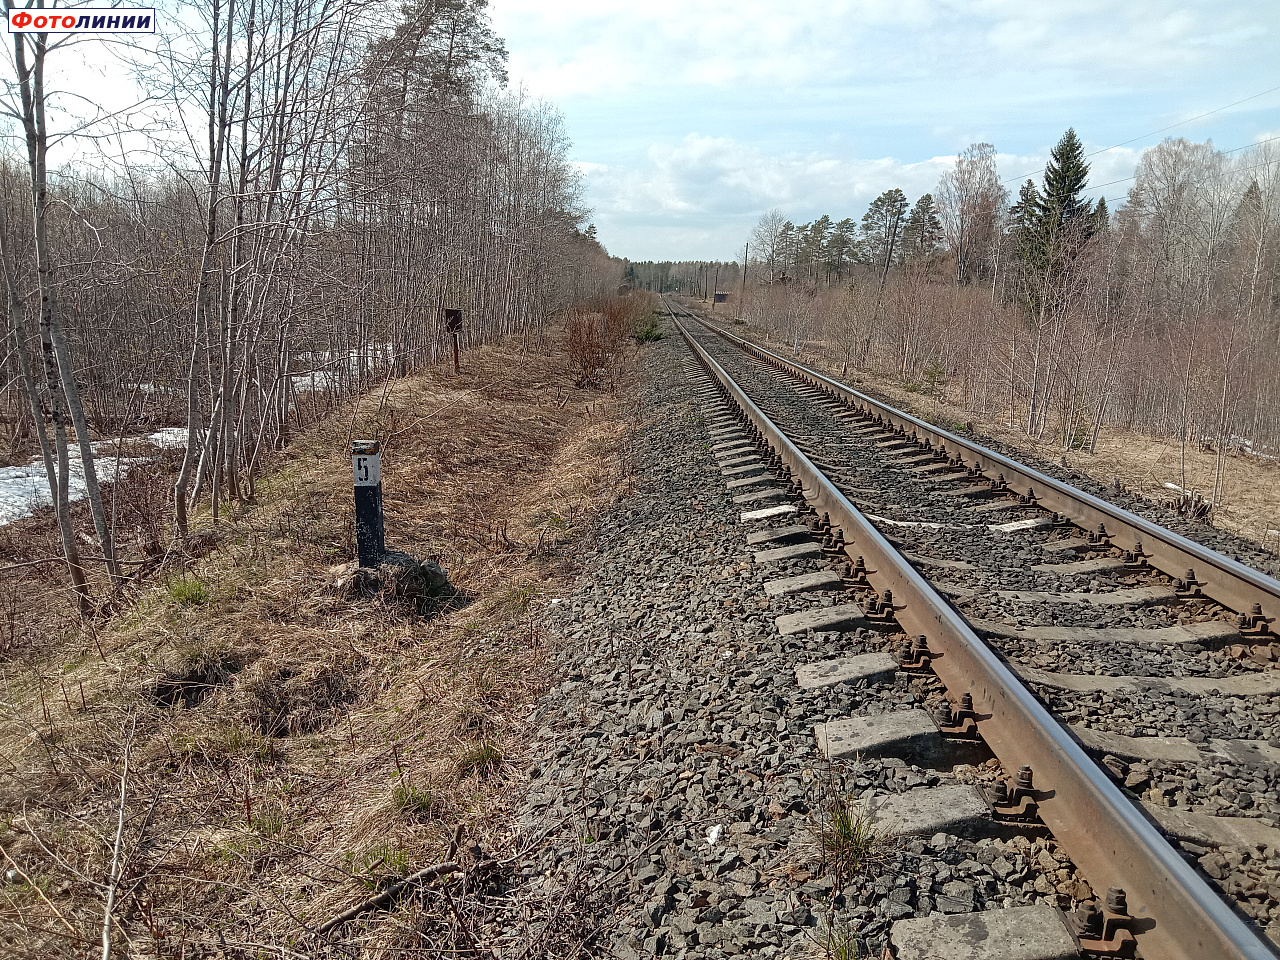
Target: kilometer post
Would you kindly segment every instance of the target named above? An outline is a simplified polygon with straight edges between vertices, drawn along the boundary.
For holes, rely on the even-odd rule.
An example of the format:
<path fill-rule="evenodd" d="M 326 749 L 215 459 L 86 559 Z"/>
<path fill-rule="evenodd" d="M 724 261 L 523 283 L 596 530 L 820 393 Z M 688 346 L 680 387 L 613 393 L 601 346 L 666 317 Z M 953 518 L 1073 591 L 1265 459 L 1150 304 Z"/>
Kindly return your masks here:
<path fill-rule="evenodd" d="M 385 553 L 383 502 L 380 474 L 380 443 L 376 441 L 353 441 L 351 446 L 354 488 L 356 544 L 360 568 L 374 568 L 380 564 Z"/>

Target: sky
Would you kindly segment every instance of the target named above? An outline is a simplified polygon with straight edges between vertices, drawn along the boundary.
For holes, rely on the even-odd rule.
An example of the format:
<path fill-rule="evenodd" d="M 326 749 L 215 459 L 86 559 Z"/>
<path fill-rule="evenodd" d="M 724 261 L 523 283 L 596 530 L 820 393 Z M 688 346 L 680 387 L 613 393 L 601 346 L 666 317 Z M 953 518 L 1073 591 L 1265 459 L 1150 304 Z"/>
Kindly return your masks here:
<path fill-rule="evenodd" d="M 973 142 L 992 142 L 1011 194 L 1027 176 L 1039 177 L 1052 146 L 1072 126 L 1090 152 L 1125 143 L 1092 158 L 1091 185 L 1130 178 L 1142 150 L 1170 135 L 1234 149 L 1280 134 L 1280 2 L 1273 0 L 625 0 L 489 0 L 493 24 L 508 46 L 512 83 L 555 103 L 563 114 L 598 235 L 612 254 L 633 259 L 727 259 L 738 256 L 760 214 L 776 206 L 798 224 L 822 215 L 859 220 L 875 195 L 898 186 L 912 199 L 932 190 L 959 152 Z M 1095 188 L 1113 207 L 1125 197 L 1129 181 Z"/>

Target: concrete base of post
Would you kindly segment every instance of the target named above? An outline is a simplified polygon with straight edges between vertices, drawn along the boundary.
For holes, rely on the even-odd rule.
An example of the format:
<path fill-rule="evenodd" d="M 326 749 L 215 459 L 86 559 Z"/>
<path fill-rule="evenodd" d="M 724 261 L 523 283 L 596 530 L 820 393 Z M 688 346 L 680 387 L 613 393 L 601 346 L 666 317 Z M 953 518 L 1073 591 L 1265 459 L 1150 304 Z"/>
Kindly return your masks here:
<path fill-rule="evenodd" d="M 458 601 L 464 596 L 448 579 L 446 571 L 433 559 L 419 560 L 405 553 L 391 551 L 384 554 L 380 564 L 372 568 L 361 566 L 358 561 L 330 568 L 331 585 L 329 593 L 349 599 L 369 599 L 380 597 L 411 608 L 418 614 L 432 613 Z"/>

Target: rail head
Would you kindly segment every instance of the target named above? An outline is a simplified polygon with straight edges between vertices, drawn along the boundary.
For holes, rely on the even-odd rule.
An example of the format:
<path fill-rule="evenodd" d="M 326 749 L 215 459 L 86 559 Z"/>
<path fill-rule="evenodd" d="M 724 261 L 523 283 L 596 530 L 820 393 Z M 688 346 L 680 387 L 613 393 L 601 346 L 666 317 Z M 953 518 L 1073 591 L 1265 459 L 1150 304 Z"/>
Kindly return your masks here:
<path fill-rule="evenodd" d="M 1042 818 L 1098 893 L 1116 885 L 1126 890 L 1131 913 L 1138 921 L 1137 939 L 1144 955 L 1175 960 L 1275 960 L 1276 955 L 1190 867 L 1150 821 L 1120 791 L 998 656 L 761 409 L 672 314 L 673 322 L 703 366 L 753 429 L 801 482 L 806 502 L 841 531 L 850 553 L 864 556 L 873 587 L 892 590 L 899 623 L 908 634 L 925 634 L 932 649 L 942 653 L 931 665 L 954 696 L 969 691 L 989 718 L 980 722 L 980 733 L 1007 770 L 1030 763 L 1040 788 L 1050 794 L 1039 808 Z"/>

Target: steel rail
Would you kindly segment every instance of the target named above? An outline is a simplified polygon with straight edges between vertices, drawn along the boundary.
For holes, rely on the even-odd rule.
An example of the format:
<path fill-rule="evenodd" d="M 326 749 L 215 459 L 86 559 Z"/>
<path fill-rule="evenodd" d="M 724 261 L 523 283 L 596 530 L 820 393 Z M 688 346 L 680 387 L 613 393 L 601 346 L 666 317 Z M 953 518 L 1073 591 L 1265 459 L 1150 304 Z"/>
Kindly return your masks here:
<path fill-rule="evenodd" d="M 1130 802 L 964 620 L 757 405 L 672 313 L 673 322 L 726 398 L 731 400 L 760 442 L 776 453 L 802 486 L 804 499 L 820 514 L 825 513 L 844 538 L 849 556 L 863 556 L 873 588 L 892 591 L 897 621 L 908 634 L 925 634 L 935 655 L 931 667 L 955 697 L 970 691 L 981 714 L 978 731 L 1007 770 L 1030 763 L 1038 789 L 1046 792 L 1038 807 L 1041 818 L 1098 894 L 1115 886 L 1125 889 L 1139 947 L 1144 957 L 1176 960 L 1275 960 L 1276 955 L 1187 864 L 1143 813 Z"/>
<path fill-rule="evenodd" d="M 1062 515 L 1089 532 L 1104 528 L 1110 544 L 1129 551 L 1140 545 L 1149 565 L 1174 578 L 1184 579 L 1188 570 L 1194 570 L 1201 593 L 1242 615 L 1252 615 L 1255 603 L 1262 617 L 1280 621 L 1280 581 L 1130 512 L 868 396 L 810 368 L 783 357 L 696 317 L 699 323 L 740 349 L 811 384 L 869 415 L 877 416 L 898 430 L 950 451 L 963 451 L 974 468 L 993 483 L 1003 473 L 1012 493 L 1024 494 L 1032 490 L 1040 507 Z"/>

